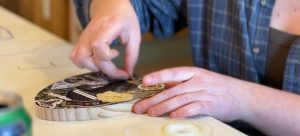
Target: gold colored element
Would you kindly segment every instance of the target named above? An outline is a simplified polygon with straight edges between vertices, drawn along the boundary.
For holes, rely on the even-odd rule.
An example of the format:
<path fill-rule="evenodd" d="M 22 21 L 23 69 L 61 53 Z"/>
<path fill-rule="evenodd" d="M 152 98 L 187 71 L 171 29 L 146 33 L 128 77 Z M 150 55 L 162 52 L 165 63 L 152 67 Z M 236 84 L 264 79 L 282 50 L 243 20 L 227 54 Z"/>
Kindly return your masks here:
<path fill-rule="evenodd" d="M 127 93 L 120 93 L 111 91 L 107 91 L 103 93 L 98 93 L 97 96 L 97 98 L 103 102 L 112 102 L 110 103 L 123 102 L 133 100 L 134 96 L 134 95 Z"/>
<path fill-rule="evenodd" d="M 137 87 L 141 90 L 147 90 L 145 91 L 154 90 L 161 90 L 165 88 L 165 85 L 161 83 L 159 84 L 154 85 L 150 86 L 147 86 L 143 84 L 141 84 Z"/>

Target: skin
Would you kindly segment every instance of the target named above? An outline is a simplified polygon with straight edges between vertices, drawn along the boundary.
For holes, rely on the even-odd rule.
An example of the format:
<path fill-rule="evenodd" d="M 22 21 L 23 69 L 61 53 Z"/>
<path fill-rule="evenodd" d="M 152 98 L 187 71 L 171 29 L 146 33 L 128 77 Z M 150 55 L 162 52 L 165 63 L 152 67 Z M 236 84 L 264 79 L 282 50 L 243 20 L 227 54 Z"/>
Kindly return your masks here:
<path fill-rule="evenodd" d="M 150 98 L 140 101 L 134 105 L 133 111 L 138 114 L 147 114 L 150 116 L 160 116 L 168 113 L 171 118 L 182 118 L 197 115 L 208 115 L 224 121 L 242 120 L 251 124 L 263 132 L 268 135 L 299 135 L 300 133 L 299 125 L 300 115 L 300 96 L 271 88 L 257 84 L 252 83 L 215 73 L 204 69 L 192 67 L 180 67 L 176 68 L 166 69 L 146 75 L 143 79 L 144 84 L 149 85 L 153 85 L 158 83 L 183 82 L 158 94 Z"/>
<path fill-rule="evenodd" d="M 270 26 L 278 29 L 282 31 L 297 35 L 300 35 L 300 29 L 299 25 L 300 23 L 300 0 L 289 0 L 289 2 L 287 2 L 284 0 L 276 0 L 276 1 L 272 14 Z"/>
<path fill-rule="evenodd" d="M 173 84 L 170 88 L 152 97 L 136 103 L 133 108 L 133 112 L 140 114 L 147 114 L 151 116 L 159 116 L 167 114 L 172 118 L 179 118 L 188 117 L 196 115 L 208 115 L 224 121 L 242 120 L 251 124 L 263 132 L 268 135 L 300 135 L 300 107 L 300 96 L 257 84 L 237 79 L 196 67 L 177 67 L 163 70 L 148 74 L 143 79 L 144 84 L 149 85 L 160 83 Z M 74 64 L 81 68 L 86 68 L 95 71 L 102 71 L 111 77 L 126 79 L 132 75 L 138 55 L 141 36 L 138 20 L 129 0 L 93 0 L 91 6 L 91 21 L 80 37 L 79 41 L 71 53 L 70 57 Z M 284 0 L 277 0 L 274 7 L 270 26 L 283 31 L 294 34 L 300 34 L 300 17 L 299 6 L 300 0 L 291 0 L 287 2 Z M 126 46 L 125 69 L 119 69 L 110 61 L 119 55 L 117 51 L 110 48 L 109 45 L 117 37 Z"/>
<path fill-rule="evenodd" d="M 130 0 L 93 0 L 91 4 L 90 15 L 92 19 L 88 25 L 83 32 L 78 42 L 75 47 L 70 54 L 70 58 L 77 67 L 82 68 L 86 68 L 92 71 L 102 71 L 112 78 L 127 79 L 133 74 L 135 64 L 136 64 L 138 56 L 141 37 L 140 29 L 138 20 L 134 10 L 129 1 Z M 119 52 L 109 47 L 113 40 L 117 38 L 126 47 L 125 68 L 121 69 L 117 68 L 115 64 L 111 60 L 119 55 Z"/>

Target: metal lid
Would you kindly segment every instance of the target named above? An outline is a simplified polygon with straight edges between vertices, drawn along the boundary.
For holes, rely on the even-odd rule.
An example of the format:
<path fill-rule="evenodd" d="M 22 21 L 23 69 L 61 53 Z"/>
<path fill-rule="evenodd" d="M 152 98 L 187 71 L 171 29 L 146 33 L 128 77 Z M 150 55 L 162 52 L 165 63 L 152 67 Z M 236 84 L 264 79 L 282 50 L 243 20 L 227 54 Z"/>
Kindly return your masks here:
<path fill-rule="evenodd" d="M 12 92 L 8 91 L 0 91 L 0 113 L 5 112 L 7 112 L 9 110 L 13 110 L 21 106 L 22 104 L 22 98 L 18 95 Z"/>

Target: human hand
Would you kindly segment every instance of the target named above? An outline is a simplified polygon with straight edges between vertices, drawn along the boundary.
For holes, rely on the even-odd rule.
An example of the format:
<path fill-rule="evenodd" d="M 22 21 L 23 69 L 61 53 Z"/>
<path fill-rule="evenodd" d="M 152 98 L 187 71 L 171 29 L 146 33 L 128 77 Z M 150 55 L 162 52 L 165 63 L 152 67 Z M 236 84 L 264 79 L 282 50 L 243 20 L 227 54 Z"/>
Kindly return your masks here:
<path fill-rule="evenodd" d="M 133 73 L 134 69 L 137 59 L 139 51 L 139 46 L 141 39 L 140 29 L 138 20 L 134 10 L 131 5 L 129 0 L 93 0 L 91 4 L 91 21 L 85 29 L 82 34 L 78 42 L 72 51 L 70 57 L 73 62 L 77 67 L 82 68 L 86 68 L 90 70 L 95 72 L 100 70 L 109 76 L 113 78 L 128 79 Z M 109 47 L 110 45 L 117 37 L 121 43 L 126 46 L 125 65 L 125 69 L 118 69 L 112 61 L 112 59 L 118 57 L 120 53 L 116 50 Z"/>
<path fill-rule="evenodd" d="M 206 70 L 194 67 L 181 67 L 177 68 L 167 69 L 160 71 L 156 72 L 146 75 L 143 79 L 144 84 L 148 85 L 152 85 L 160 83 L 179 82 L 183 82 L 158 94 L 150 98 L 141 101 L 136 103 L 133 108 L 133 112 L 140 114 L 145 113 L 149 114 L 151 116 L 159 116 L 164 114 L 169 113 L 171 118 L 181 118 L 198 115 L 209 115 L 224 121 L 230 121 L 240 119 L 242 115 L 246 112 L 247 107 L 245 103 L 246 101 L 247 91 L 244 91 L 242 86 L 247 85 L 248 82 L 243 81 L 219 74 Z"/>

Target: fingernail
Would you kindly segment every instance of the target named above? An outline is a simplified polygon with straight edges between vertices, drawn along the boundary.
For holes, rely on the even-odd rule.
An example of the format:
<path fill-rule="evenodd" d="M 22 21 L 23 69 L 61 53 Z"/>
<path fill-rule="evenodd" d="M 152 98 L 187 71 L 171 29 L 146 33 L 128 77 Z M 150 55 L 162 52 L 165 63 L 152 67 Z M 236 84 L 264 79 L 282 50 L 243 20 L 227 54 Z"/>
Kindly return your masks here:
<path fill-rule="evenodd" d="M 140 107 L 138 106 L 134 106 L 134 112 L 137 114 L 141 114 Z"/>
<path fill-rule="evenodd" d="M 145 85 L 146 84 L 150 84 L 152 82 L 152 78 L 150 77 L 145 77 L 143 81 Z"/>

